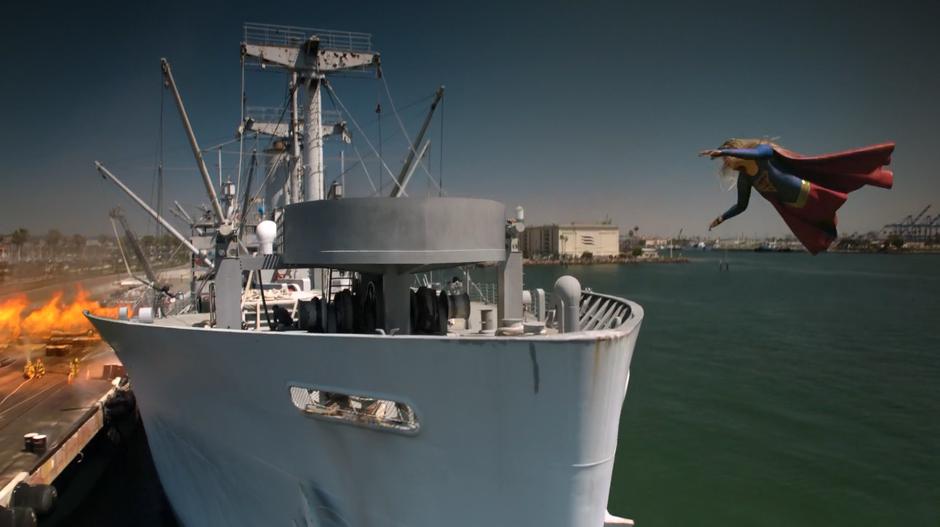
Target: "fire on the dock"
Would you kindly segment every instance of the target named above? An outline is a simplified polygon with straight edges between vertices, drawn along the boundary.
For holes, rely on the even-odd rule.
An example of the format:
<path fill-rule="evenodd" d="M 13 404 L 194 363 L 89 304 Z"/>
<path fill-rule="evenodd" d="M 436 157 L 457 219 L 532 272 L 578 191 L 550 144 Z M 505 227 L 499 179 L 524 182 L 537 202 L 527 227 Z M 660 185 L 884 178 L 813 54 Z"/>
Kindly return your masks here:
<path fill-rule="evenodd" d="M 21 332 L 22 314 L 29 303 L 24 295 L 19 295 L 0 303 L 0 344 L 17 339 Z"/>
<path fill-rule="evenodd" d="M 72 301 L 63 302 L 64 291 L 56 292 L 43 306 L 29 312 L 27 298 L 22 294 L 0 303 L 0 344 L 13 341 L 22 336 L 37 339 L 45 339 L 55 334 L 85 334 L 94 329 L 82 313 L 86 310 L 101 316 L 117 317 L 118 307 L 102 306 L 99 302 L 89 299 L 87 291 L 78 286 Z"/>

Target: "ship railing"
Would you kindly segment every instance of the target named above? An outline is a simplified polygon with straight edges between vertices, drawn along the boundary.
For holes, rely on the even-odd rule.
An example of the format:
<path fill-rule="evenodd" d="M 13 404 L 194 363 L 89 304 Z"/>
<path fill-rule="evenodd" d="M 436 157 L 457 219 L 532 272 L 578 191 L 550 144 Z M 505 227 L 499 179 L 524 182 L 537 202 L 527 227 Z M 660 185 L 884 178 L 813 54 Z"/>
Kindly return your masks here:
<path fill-rule="evenodd" d="M 283 253 L 284 240 L 283 209 L 274 209 L 273 214 L 274 220 L 277 226 L 276 235 L 273 245 L 275 253 Z"/>
<path fill-rule="evenodd" d="M 246 106 L 246 116 L 259 123 L 286 124 L 290 122 L 290 113 L 282 107 L 254 106 Z M 337 110 L 321 109 L 322 121 L 325 123 L 338 123 L 343 121 L 343 117 L 341 112 Z M 302 116 L 298 116 L 298 122 L 302 124 L 303 120 Z"/>
<path fill-rule="evenodd" d="M 582 293 L 579 306 L 579 326 L 582 331 L 609 329 L 616 328 L 625 322 L 632 315 L 632 309 L 627 301 L 618 297 L 594 292 L 586 288 Z M 498 299 L 498 287 L 496 283 L 470 281 L 467 288 L 471 301 L 495 305 Z M 545 291 L 545 305 L 549 312 L 555 310 L 555 304 L 550 291 Z M 555 313 L 547 313 L 549 320 L 553 322 L 556 320 Z"/>
<path fill-rule="evenodd" d="M 313 37 L 319 38 L 319 48 L 338 51 L 361 52 L 372 52 L 372 38 L 371 34 L 366 33 L 306 28 L 291 26 L 252 23 L 245 23 L 244 28 L 244 42 L 249 44 L 271 46 L 299 47 L 307 43 Z"/>
<path fill-rule="evenodd" d="M 579 309 L 579 324 L 580 330 L 585 331 L 612 329 L 620 326 L 630 317 L 632 310 L 629 303 L 624 299 L 587 290 L 582 292 Z"/>
<path fill-rule="evenodd" d="M 493 283 L 479 282 L 473 282 L 471 281 L 468 286 L 468 293 L 471 301 L 486 304 L 494 305 L 497 303 L 498 295 L 498 289 L 497 284 Z"/>
<path fill-rule="evenodd" d="M 143 294 L 138 297 L 129 308 L 129 312 L 133 313 L 138 312 L 140 307 L 146 307 L 149 302 L 148 294 Z"/>

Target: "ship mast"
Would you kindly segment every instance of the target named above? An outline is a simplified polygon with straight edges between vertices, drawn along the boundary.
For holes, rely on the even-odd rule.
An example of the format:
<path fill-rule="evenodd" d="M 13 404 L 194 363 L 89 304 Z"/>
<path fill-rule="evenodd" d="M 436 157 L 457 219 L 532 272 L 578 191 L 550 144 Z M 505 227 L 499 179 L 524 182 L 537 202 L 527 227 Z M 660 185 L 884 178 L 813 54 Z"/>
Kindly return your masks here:
<path fill-rule="evenodd" d="M 244 40 L 241 47 L 242 56 L 265 68 L 271 67 L 288 71 L 291 77 L 291 114 L 290 125 L 292 166 L 291 171 L 291 202 L 320 200 L 325 198 L 324 179 L 323 146 L 324 138 L 332 127 L 323 127 L 321 88 L 328 75 L 366 71 L 379 65 L 379 53 L 372 50 L 370 34 L 299 28 L 262 24 L 246 24 L 244 28 Z M 302 141 L 296 140 L 301 127 L 298 121 L 298 92 L 303 87 L 303 110 Z"/>

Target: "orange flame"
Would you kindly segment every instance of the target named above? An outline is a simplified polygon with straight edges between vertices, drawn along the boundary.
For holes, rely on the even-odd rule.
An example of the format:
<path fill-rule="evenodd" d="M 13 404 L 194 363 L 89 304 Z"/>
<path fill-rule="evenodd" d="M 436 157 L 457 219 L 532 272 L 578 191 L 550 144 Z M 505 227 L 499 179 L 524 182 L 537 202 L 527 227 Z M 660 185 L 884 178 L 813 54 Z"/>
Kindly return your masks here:
<path fill-rule="evenodd" d="M 26 309 L 28 302 L 24 294 L 0 302 L 0 342 L 17 339 L 21 332 L 21 314 Z"/>
<path fill-rule="evenodd" d="M 50 333 L 56 323 L 61 307 L 62 292 L 56 292 L 42 307 L 31 312 L 22 322 L 22 329 L 29 335 L 37 335 Z"/>
<path fill-rule="evenodd" d="M 63 304 L 63 291 L 56 292 L 43 306 L 30 312 L 23 319 L 22 316 L 28 304 L 26 297 L 21 295 L 0 303 L 0 341 L 16 339 L 20 335 L 41 338 L 48 336 L 54 331 L 73 333 L 85 332 L 93 328 L 82 312 L 87 310 L 97 315 L 104 316 L 117 317 L 119 307 L 106 307 L 97 302 L 88 298 L 88 293 L 79 286 L 72 301 Z"/>

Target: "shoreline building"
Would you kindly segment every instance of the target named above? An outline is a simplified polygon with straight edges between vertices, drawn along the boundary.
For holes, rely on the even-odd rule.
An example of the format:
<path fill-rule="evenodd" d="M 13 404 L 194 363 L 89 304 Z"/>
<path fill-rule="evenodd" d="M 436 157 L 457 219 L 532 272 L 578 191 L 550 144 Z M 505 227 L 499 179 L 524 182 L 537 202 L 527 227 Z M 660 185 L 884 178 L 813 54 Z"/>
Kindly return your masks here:
<path fill-rule="evenodd" d="M 521 237 L 521 244 L 524 258 L 560 258 L 564 259 L 579 258 L 586 253 L 590 253 L 594 258 L 604 258 L 615 257 L 620 254 L 619 245 L 619 226 L 607 224 L 572 224 L 564 225 L 552 224 L 539 226 L 527 226 Z"/>

